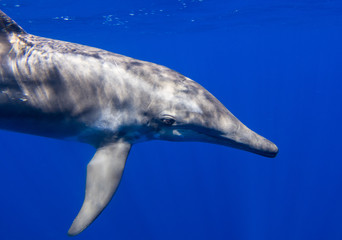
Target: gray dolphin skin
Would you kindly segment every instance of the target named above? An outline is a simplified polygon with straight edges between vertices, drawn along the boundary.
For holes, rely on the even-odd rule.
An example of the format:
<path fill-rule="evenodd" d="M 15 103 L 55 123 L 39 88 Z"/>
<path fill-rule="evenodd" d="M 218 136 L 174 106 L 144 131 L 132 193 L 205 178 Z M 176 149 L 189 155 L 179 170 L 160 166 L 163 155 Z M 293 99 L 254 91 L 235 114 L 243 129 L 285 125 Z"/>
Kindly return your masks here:
<path fill-rule="evenodd" d="M 89 226 L 108 204 L 118 187 L 131 146 L 136 143 L 153 139 L 175 141 L 197 141 L 218 144 L 240 149 L 268 157 L 275 157 L 278 152 L 276 145 L 246 127 L 212 95 L 199 84 L 180 74 L 163 66 L 131 58 L 99 49 L 72 43 L 35 36 L 27 33 L 4 13 L 0 10 L 0 129 L 19 132 L 58 139 L 73 140 L 93 145 L 97 151 L 87 167 L 87 173 L 85 197 L 83 205 L 68 232 L 69 235 L 77 235 Z"/>

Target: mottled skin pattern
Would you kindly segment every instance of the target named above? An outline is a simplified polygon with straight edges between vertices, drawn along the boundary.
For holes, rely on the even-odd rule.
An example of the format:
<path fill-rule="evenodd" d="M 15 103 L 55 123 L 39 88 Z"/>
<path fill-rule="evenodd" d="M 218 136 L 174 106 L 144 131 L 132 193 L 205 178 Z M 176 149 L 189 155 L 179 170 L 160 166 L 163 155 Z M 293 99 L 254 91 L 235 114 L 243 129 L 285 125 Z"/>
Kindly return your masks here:
<path fill-rule="evenodd" d="M 274 144 L 250 130 L 229 112 L 221 103 L 199 84 L 168 68 L 152 63 L 138 60 L 87 46 L 34 36 L 27 33 L 0 10 L 0 128 L 20 132 L 61 139 L 71 139 L 91 144 L 98 149 L 94 157 L 88 166 L 86 193 L 85 201 L 80 212 L 69 231 L 69 235 L 76 235 L 87 227 L 101 212 L 110 200 L 119 183 L 126 159 L 132 144 L 142 141 L 157 139 L 176 141 L 199 141 L 215 143 L 242 149 L 273 158 L 279 151 Z"/>
<path fill-rule="evenodd" d="M 216 104 L 217 100 L 198 84 L 178 73 L 165 67 L 151 63 L 138 60 L 94 48 L 66 42 L 43 38 L 27 34 L 9 34 L 8 40 L 12 47 L 1 58 L 2 67 L 0 71 L 1 77 L 0 83 L 1 115 L 7 118 L 18 118 L 18 111 L 11 112 L 15 109 L 22 108 L 19 120 L 27 122 L 27 118 L 31 120 L 29 129 L 24 124 L 15 124 L 9 127 L 15 131 L 21 131 L 51 137 L 64 138 L 79 135 L 80 141 L 90 142 L 94 134 L 102 135 L 104 130 L 107 134 L 106 138 L 120 137 L 126 134 L 126 128 L 131 128 L 135 126 L 145 133 L 154 132 L 158 124 L 154 122 L 163 110 L 175 111 L 185 109 L 189 102 L 182 102 L 190 93 L 193 97 L 213 100 Z M 223 114 L 213 105 L 204 105 L 205 101 L 198 101 L 196 111 L 201 108 L 211 119 Z M 58 121 L 62 121 L 64 131 L 58 129 L 47 131 L 40 128 L 49 128 L 57 116 Z M 183 119 L 184 124 L 191 116 L 189 111 Z M 135 141 L 135 136 L 127 136 L 130 141 Z M 88 127 L 92 128 L 92 132 L 87 132 Z M 106 108 L 106 116 L 101 112 Z M 141 125 L 147 126 L 141 130 Z M 164 99 L 164 95 L 171 96 Z M 207 123 L 203 120 L 201 124 Z M 18 129 L 19 125 L 23 129 Z"/>

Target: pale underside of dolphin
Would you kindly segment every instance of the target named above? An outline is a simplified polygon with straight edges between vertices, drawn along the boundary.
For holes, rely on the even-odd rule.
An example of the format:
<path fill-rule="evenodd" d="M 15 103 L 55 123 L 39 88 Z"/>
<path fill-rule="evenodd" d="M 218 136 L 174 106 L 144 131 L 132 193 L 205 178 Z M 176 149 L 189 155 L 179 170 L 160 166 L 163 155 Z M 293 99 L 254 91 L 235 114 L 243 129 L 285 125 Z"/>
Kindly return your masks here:
<path fill-rule="evenodd" d="M 8 130 L 65 140 L 71 139 L 93 145 L 97 150 L 93 158 L 88 165 L 85 198 L 81 209 L 69 230 L 68 235 L 77 235 L 93 222 L 110 201 L 119 184 L 128 154 L 133 144 L 154 139 L 174 141 L 201 141 L 233 147 L 269 157 L 275 157 L 278 151 L 276 145 L 247 128 L 212 95 L 199 84 L 180 74 L 163 66 L 135 59 L 87 46 L 34 36 L 27 33 L 4 13 L 0 11 L 0 128 Z"/>

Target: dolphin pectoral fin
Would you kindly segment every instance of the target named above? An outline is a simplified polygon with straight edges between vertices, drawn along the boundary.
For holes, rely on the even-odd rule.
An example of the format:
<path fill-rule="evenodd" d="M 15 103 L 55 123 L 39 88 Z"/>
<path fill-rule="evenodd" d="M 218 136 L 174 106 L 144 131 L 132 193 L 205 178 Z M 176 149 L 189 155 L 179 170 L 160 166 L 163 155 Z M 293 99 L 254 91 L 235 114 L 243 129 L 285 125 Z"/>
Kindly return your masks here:
<path fill-rule="evenodd" d="M 102 147 L 98 148 L 93 158 L 89 163 L 87 167 L 87 174 L 85 198 L 81 209 L 74 221 L 67 234 L 73 236 L 80 233 L 92 223 L 108 204 L 115 192 L 119 184 L 124 168 L 127 157 L 131 147 L 130 143 L 121 141 L 121 142 L 110 143 Z"/>

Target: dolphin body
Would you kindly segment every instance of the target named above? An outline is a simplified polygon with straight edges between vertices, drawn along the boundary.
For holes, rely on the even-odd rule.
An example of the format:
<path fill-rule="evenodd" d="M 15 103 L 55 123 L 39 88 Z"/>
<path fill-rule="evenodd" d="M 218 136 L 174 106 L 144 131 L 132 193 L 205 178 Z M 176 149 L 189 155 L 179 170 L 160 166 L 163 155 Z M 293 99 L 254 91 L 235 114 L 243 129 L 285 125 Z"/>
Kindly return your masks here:
<path fill-rule="evenodd" d="M 278 151 L 276 145 L 247 128 L 212 95 L 199 84 L 172 70 L 160 65 L 135 59 L 87 46 L 35 36 L 27 33 L 4 13 L 0 10 L 0 128 L 7 130 L 66 140 L 71 139 L 93 145 L 97 150 L 87 167 L 87 173 L 85 199 L 81 209 L 68 232 L 69 235 L 76 235 L 83 231 L 99 215 L 109 202 L 118 187 L 131 146 L 136 143 L 156 139 L 174 141 L 198 141 L 224 145 L 245 150 L 268 157 L 275 157 Z"/>

